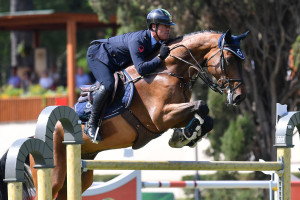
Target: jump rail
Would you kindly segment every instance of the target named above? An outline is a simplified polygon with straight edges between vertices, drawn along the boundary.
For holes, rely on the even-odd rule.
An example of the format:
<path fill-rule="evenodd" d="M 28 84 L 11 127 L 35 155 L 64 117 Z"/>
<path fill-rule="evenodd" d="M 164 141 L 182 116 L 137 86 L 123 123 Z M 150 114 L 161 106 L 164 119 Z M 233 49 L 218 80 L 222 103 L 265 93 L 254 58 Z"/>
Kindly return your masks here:
<path fill-rule="evenodd" d="M 30 152 L 39 165 L 35 167 L 43 169 L 38 176 L 44 178 L 38 178 L 39 182 L 38 184 L 42 186 L 43 190 L 39 190 L 39 197 L 44 197 L 41 199 L 51 199 L 51 177 L 53 160 L 51 155 L 53 147 L 52 135 L 56 122 L 59 121 L 63 124 L 65 134 L 64 141 L 67 147 L 67 180 L 68 200 L 77 200 L 81 199 L 81 177 L 81 166 L 81 152 L 82 134 L 79 119 L 74 110 L 65 106 L 51 106 L 44 109 L 39 116 L 36 131 L 35 139 L 31 138 L 26 140 L 22 139 L 16 141 L 9 150 L 7 157 L 7 161 L 5 175 L 5 181 L 8 182 L 8 189 L 9 199 L 22 200 L 22 183 L 24 176 L 24 159 Z M 279 177 L 277 182 L 278 190 L 278 200 L 287 200 L 291 198 L 290 175 L 290 161 L 293 131 L 296 126 L 300 131 L 300 112 L 287 112 L 287 106 L 283 105 L 277 104 L 275 143 L 277 150 L 277 162 L 249 162 L 231 161 L 227 162 L 209 161 L 188 162 L 174 161 L 163 162 L 131 161 L 83 161 L 82 164 L 84 169 L 117 169 L 158 170 L 218 170 L 241 171 L 275 171 Z M 28 144 L 32 145 L 28 148 Z"/>
<path fill-rule="evenodd" d="M 240 171 L 278 171 L 283 170 L 283 162 L 257 162 L 227 161 L 112 161 L 114 160 L 109 161 L 87 160 L 82 160 L 82 166 L 83 170 L 96 170 L 94 169 L 103 170 L 163 170 L 207 170 Z"/>

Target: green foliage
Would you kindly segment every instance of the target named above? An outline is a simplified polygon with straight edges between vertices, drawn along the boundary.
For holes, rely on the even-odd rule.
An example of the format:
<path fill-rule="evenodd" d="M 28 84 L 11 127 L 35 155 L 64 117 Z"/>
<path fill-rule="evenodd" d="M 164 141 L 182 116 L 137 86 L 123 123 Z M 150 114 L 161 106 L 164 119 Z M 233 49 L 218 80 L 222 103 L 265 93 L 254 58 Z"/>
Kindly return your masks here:
<path fill-rule="evenodd" d="M 94 175 L 93 177 L 93 181 L 100 182 L 105 182 L 109 181 L 118 176 L 120 175 L 118 173 L 117 175 L 115 174 L 108 175 L 110 174 L 106 175 Z"/>
<path fill-rule="evenodd" d="M 98 14 L 99 18 L 99 20 L 104 22 L 108 22 L 110 18 L 116 15 L 117 11 L 117 6 L 119 3 L 119 1 L 104 0 L 98 1 L 100 0 L 89 0 L 88 2 L 91 8 Z"/>
<path fill-rule="evenodd" d="M 293 175 L 299 178 L 300 178 L 300 172 L 296 172 L 292 173 Z"/>
<path fill-rule="evenodd" d="M 0 31 L 0 42 L 1 46 L 0 51 L 0 77 L 0 87 L 6 83 L 6 80 L 8 80 L 8 73 L 10 68 L 11 56 L 11 48 L 9 40 L 10 34 L 8 31 Z"/>
<path fill-rule="evenodd" d="M 247 200 L 254 200 L 252 199 L 259 200 L 264 200 L 265 198 L 264 193 L 262 189 L 218 189 L 209 189 L 202 193 L 202 194 L 204 198 L 202 199 L 207 200 L 221 199 L 224 200 L 242 200 L 240 199 Z"/>
<path fill-rule="evenodd" d="M 225 160 L 248 160 L 250 157 L 251 150 L 252 138 L 254 134 L 254 126 L 251 119 L 247 113 L 243 114 L 245 115 L 240 115 L 235 119 L 237 120 L 231 120 L 228 128 L 225 132 L 221 139 L 222 144 L 221 145 L 221 150 L 225 157 Z"/>
<path fill-rule="evenodd" d="M 98 15 L 100 20 L 103 21 L 108 22 L 111 17 L 116 16 L 117 18 L 117 23 L 122 26 L 118 30 L 118 34 L 134 31 L 142 29 L 147 29 L 146 20 L 146 16 L 152 9 L 161 8 L 167 9 L 171 13 L 173 17 L 173 21 L 179 25 L 174 28 L 176 33 L 173 35 L 180 35 L 198 30 L 200 30 L 200 20 L 199 11 L 204 8 L 204 4 L 200 1 L 165 1 L 161 0 L 155 1 L 131 0 L 120 0 L 116 1 L 102 0 L 88 0 L 92 8 Z M 196 16 L 199 19 L 195 19 Z"/>
<path fill-rule="evenodd" d="M 256 199 L 260 200 L 265 199 L 264 192 L 263 190 L 259 189 L 200 189 L 202 199 L 205 200 L 225 199 L 226 200 L 236 199 L 235 200 L 243 199 L 249 200 Z M 214 174 L 202 175 L 199 176 L 199 180 L 255 180 L 256 174 L 255 172 L 249 173 L 244 173 L 240 174 L 237 172 L 232 172 L 220 171 Z M 186 196 L 185 200 L 192 199 L 194 199 L 194 189 L 183 189 Z M 182 180 L 194 180 L 195 176 L 193 175 L 182 176 Z M 260 177 L 260 180 L 268 180 L 271 178 L 268 176 L 264 175 Z"/>
<path fill-rule="evenodd" d="M 66 95 L 67 93 L 67 92 L 66 88 L 62 86 L 59 86 L 55 89 L 57 90 L 47 90 L 43 88 L 38 84 L 34 85 L 30 85 L 29 87 L 29 90 L 26 94 L 22 88 L 14 88 L 14 87 L 10 85 L 6 85 L 2 86 L 0 93 L 0 98 L 21 97 L 28 97 L 41 96 L 45 97 L 61 95 Z"/>
<path fill-rule="evenodd" d="M 87 62 L 86 57 L 81 57 L 77 59 L 77 66 L 83 67 L 85 73 L 87 73 L 89 70 Z"/>
<path fill-rule="evenodd" d="M 6 85 L 8 86 L 2 86 L 1 91 L 4 91 L 0 93 L 0 97 L 2 98 L 15 97 L 21 96 L 24 92 L 24 90 L 20 88 L 15 88 L 11 85 Z"/>
<path fill-rule="evenodd" d="M 299 35 L 294 43 L 292 47 L 293 49 L 294 64 L 295 68 L 299 68 L 300 62 L 300 35 Z"/>
<path fill-rule="evenodd" d="M 243 113 L 243 115 L 239 115 L 240 110 L 236 107 L 226 105 L 226 95 L 220 95 L 210 90 L 209 89 L 208 96 L 208 101 L 207 103 L 210 109 L 210 114 L 214 120 L 214 126 L 213 133 L 209 135 L 211 145 L 206 151 L 207 155 L 214 156 L 215 161 L 220 159 L 220 155 L 224 154 L 226 160 L 246 160 L 250 158 L 251 153 L 252 141 L 254 133 L 255 133 L 254 126 L 251 116 L 246 112 Z"/>
<path fill-rule="evenodd" d="M 214 92 L 211 90 L 208 91 L 208 99 L 207 104 L 210 110 L 209 116 L 210 115 L 214 120 L 214 128 L 212 132 L 209 136 L 210 141 L 211 145 L 210 146 L 206 151 L 207 154 L 214 157 L 215 161 L 220 159 L 220 155 L 222 152 L 221 147 L 221 143 L 222 145 L 221 139 L 224 133 L 224 132 L 228 127 L 230 120 L 234 119 L 236 116 L 236 112 L 237 112 L 235 107 L 226 105 L 226 95 L 221 95 L 218 93 Z"/>
<path fill-rule="evenodd" d="M 34 5 L 36 10 L 39 10 L 52 9 L 58 12 L 90 12 L 92 11 L 88 3 L 88 1 L 76 0 L 71 0 L 63 1 L 59 0 L 45 1 L 37 0 L 33 0 Z"/>
<path fill-rule="evenodd" d="M 6 0 L 0 0 L 0 12 L 5 12 L 9 11 L 10 7 L 10 1 Z"/>

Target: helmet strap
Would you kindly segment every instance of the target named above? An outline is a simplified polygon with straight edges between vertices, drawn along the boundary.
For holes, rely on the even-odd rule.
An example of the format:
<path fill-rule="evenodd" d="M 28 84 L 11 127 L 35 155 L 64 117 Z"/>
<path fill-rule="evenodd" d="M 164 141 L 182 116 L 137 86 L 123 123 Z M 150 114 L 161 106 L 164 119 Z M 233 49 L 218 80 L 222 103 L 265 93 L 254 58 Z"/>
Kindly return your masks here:
<path fill-rule="evenodd" d="M 155 32 L 159 40 L 160 42 L 161 40 L 161 39 L 158 34 L 157 32 L 159 24 L 158 22 L 156 25 L 156 27 Z M 151 26 L 151 28 L 152 28 L 152 27 Z"/>

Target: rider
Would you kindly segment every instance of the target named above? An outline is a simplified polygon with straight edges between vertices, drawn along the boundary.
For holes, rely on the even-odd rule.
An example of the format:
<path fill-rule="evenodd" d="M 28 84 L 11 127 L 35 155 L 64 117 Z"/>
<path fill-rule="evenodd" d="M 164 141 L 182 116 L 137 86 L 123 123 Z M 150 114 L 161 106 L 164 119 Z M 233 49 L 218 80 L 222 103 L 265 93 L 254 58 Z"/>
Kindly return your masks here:
<path fill-rule="evenodd" d="M 101 136 L 101 129 L 102 121 L 108 99 L 110 98 L 114 87 L 114 78 L 113 73 L 118 70 L 126 68 L 132 61 L 137 71 L 141 75 L 145 75 L 155 70 L 166 58 L 170 52 L 170 48 L 161 42 L 169 38 L 170 28 L 171 25 L 176 25 L 172 21 L 172 17 L 168 11 L 163 9 L 153 9 L 147 16 L 147 23 L 148 29 L 135 32 L 132 32 L 106 39 L 93 40 L 87 52 L 87 62 L 94 76 L 100 84 L 100 88 L 96 92 L 94 96 L 92 112 L 88 121 L 84 129 L 85 134 L 92 138 L 94 142 L 104 140 Z M 151 60 L 147 61 L 146 57 L 156 51 L 160 46 L 159 54 Z"/>

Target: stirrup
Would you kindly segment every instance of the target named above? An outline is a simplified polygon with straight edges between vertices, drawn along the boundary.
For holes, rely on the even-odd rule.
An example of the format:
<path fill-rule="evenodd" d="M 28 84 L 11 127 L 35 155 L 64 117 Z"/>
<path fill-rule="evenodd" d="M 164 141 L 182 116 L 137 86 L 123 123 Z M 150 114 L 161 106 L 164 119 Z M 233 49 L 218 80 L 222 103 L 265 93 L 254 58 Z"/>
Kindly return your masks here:
<path fill-rule="evenodd" d="M 95 135 L 93 139 L 92 140 L 93 143 L 98 144 L 98 141 L 103 141 L 104 140 L 101 135 L 98 136 L 100 130 L 101 133 L 102 120 L 99 120 Z"/>
<path fill-rule="evenodd" d="M 99 129 L 99 125 L 96 130 L 96 132 L 93 139 L 92 140 L 93 143 L 98 144 L 98 141 L 96 140 L 98 135 Z M 101 136 L 99 137 L 103 138 Z M 102 140 L 103 140 L 104 139 L 102 139 Z"/>
<path fill-rule="evenodd" d="M 91 139 L 93 143 L 98 144 L 98 141 L 102 141 L 104 140 L 101 136 L 100 134 L 99 136 L 99 130 L 101 133 L 101 128 L 100 130 L 101 125 L 98 125 L 95 132 L 95 135 L 91 134 L 92 133 L 88 130 L 93 128 L 94 127 L 87 124 L 85 128 L 84 129 L 84 133 Z"/>

